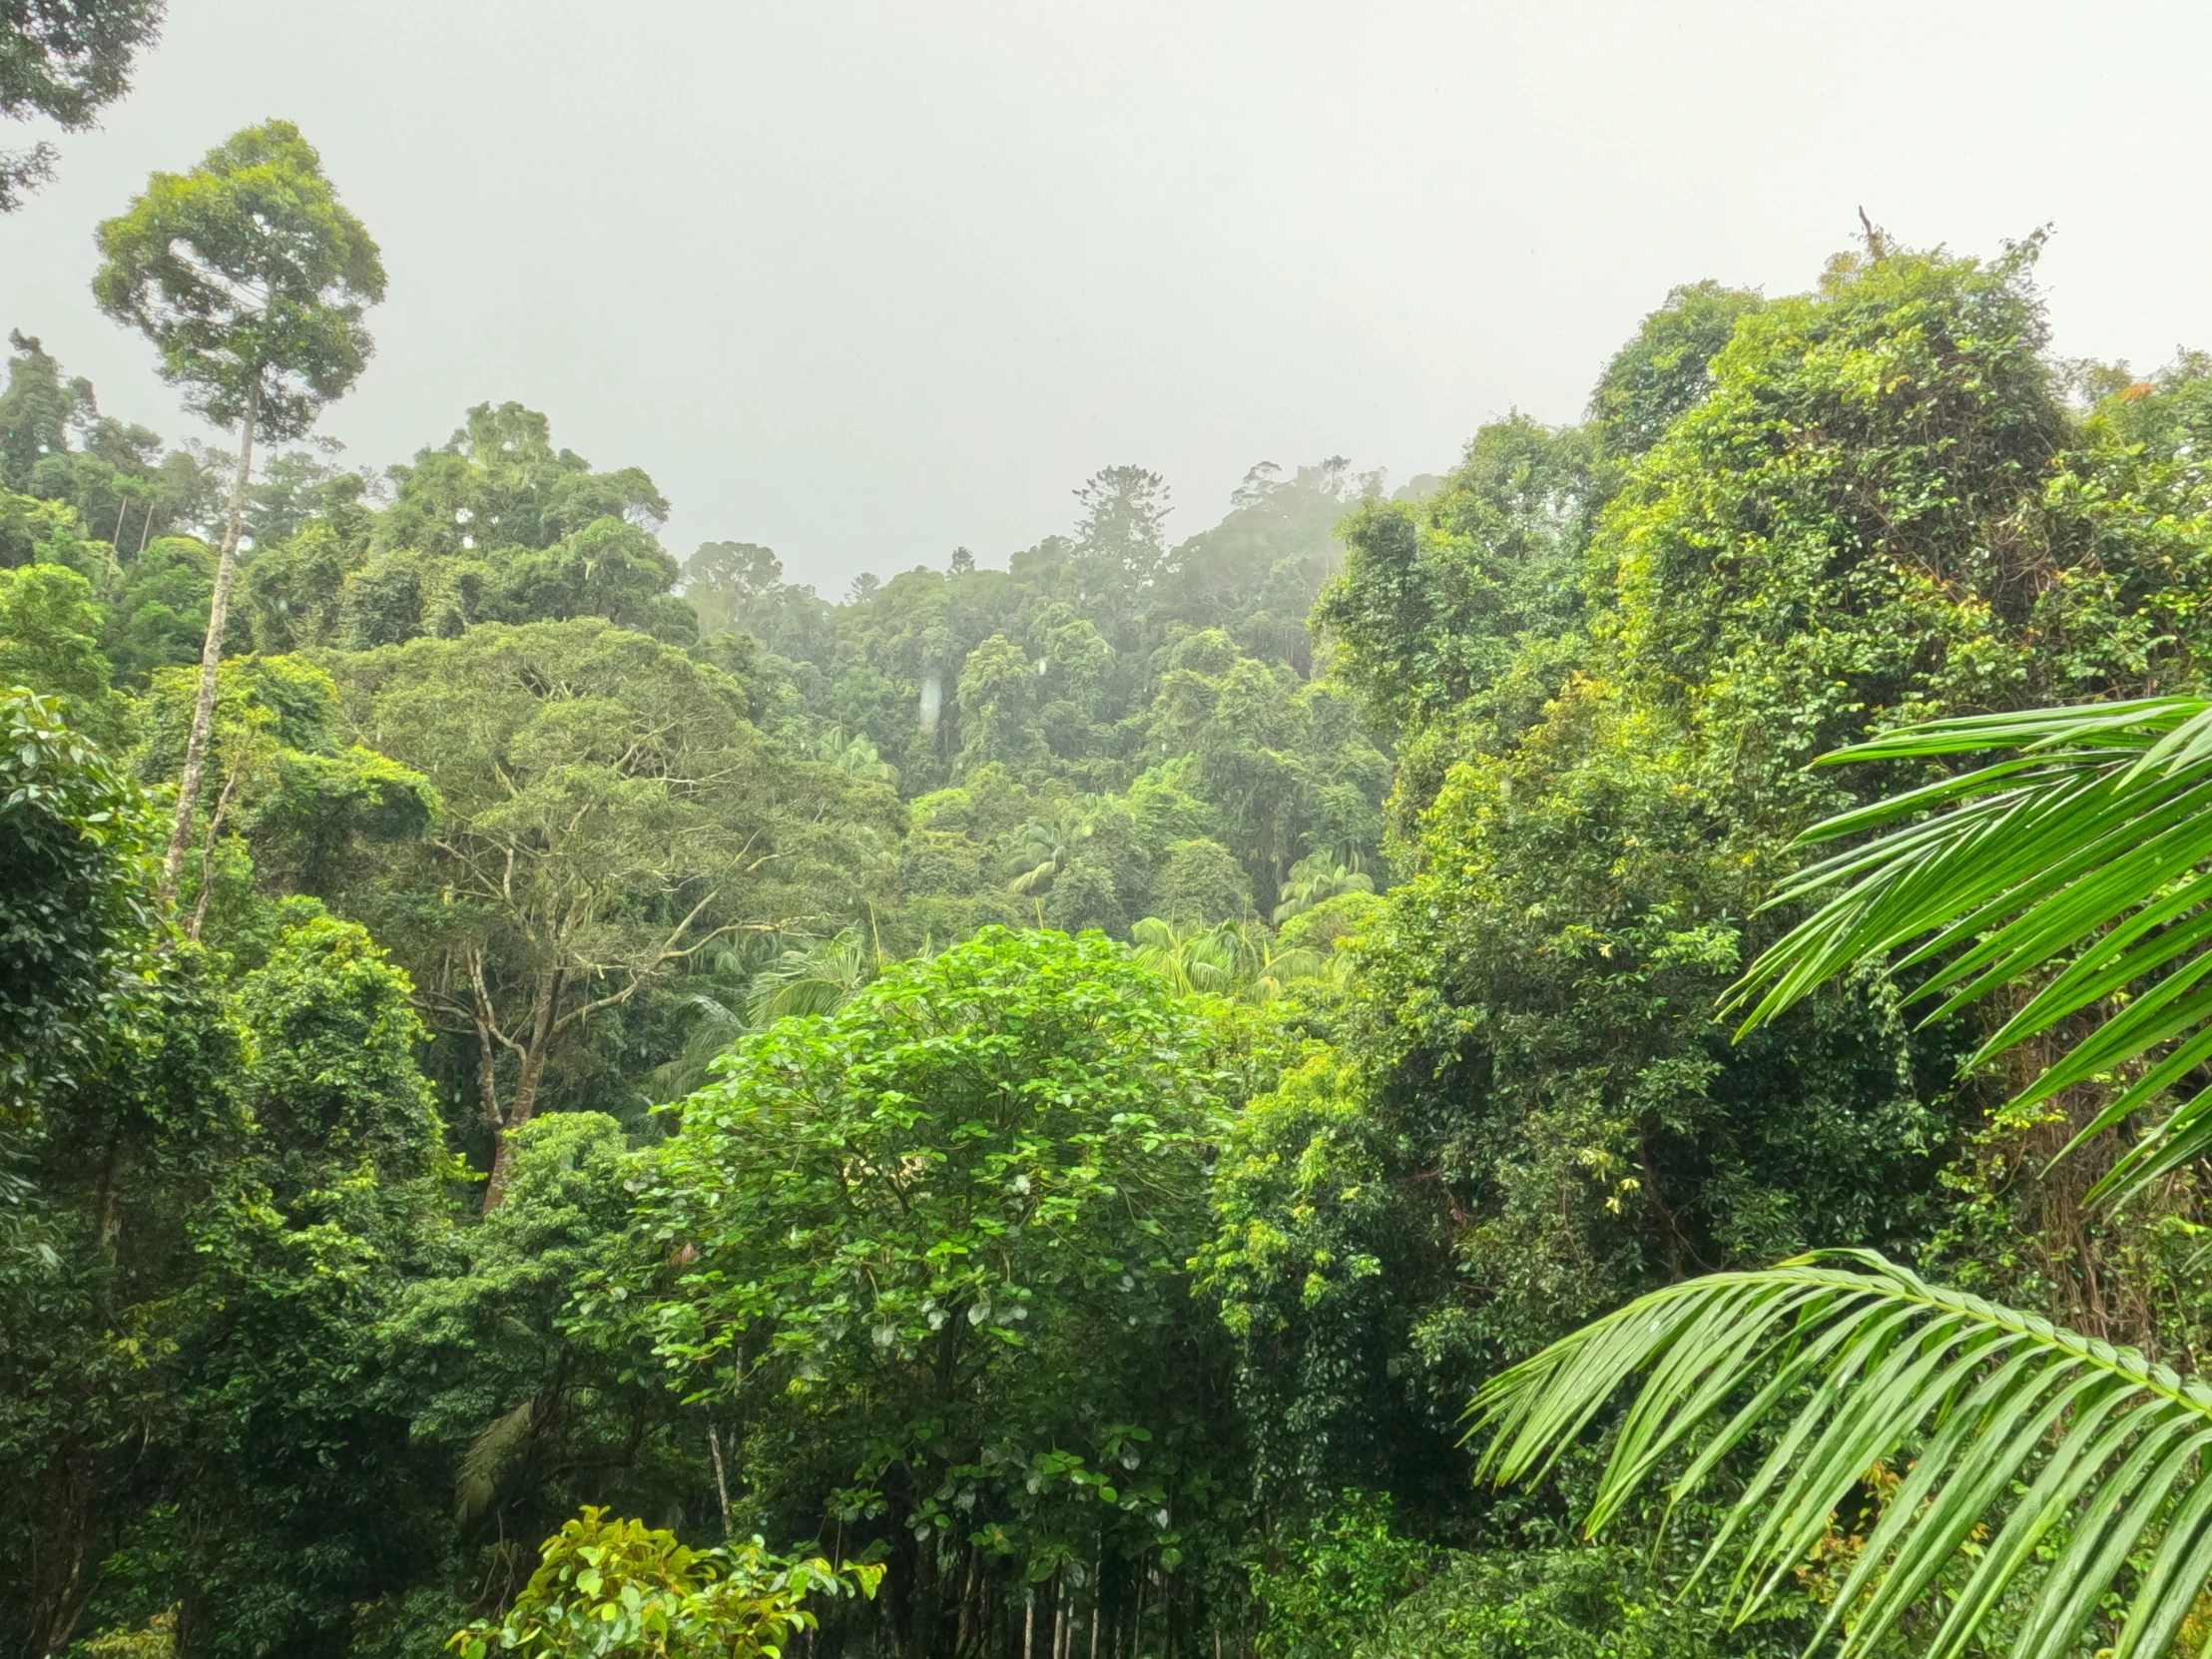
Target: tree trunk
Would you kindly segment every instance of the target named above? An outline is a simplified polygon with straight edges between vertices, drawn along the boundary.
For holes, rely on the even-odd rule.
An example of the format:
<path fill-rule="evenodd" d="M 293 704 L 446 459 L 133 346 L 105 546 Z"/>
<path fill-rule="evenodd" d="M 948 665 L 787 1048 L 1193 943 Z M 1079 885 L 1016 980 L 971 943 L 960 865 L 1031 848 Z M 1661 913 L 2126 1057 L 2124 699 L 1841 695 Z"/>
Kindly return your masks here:
<path fill-rule="evenodd" d="M 213 811 L 204 843 L 201 885 L 192 917 L 186 929 L 187 937 L 197 943 L 201 938 L 212 895 L 213 854 L 232 796 L 241 774 L 241 768 L 235 765 L 228 774 Z"/>
<path fill-rule="evenodd" d="M 160 889 L 163 905 L 173 904 L 192 830 L 212 729 L 220 663 L 252 462 L 258 414 L 260 386 L 258 373 L 249 391 L 242 423 L 242 443 L 212 595 L 210 616 L 204 644 L 198 695 L 187 747 L 172 835 Z"/>
<path fill-rule="evenodd" d="M 493 1163 L 483 1202 L 483 1213 L 487 1215 L 501 1203 L 513 1168 L 512 1135 L 531 1120 L 555 1026 L 560 993 L 565 975 L 561 968 L 549 969 L 540 979 L 533 1002 L 529 1036 L 523 1052 L 515 1088 L 495 1139 Z"/>
<path fill-rule="evenodd" d="M 710 1418 L 707 1425 L 708 1435 L 715 1473 L 724 1540 L 727 1544 L 731 1539 L 730 1502 L 724 1459 L 716 1427 Z"/>
<path fill-rule="evenodd" d="M 972 1652 L 975 1631 L 979 1622 L 975 1615 L 979 1584 L 979 1552 L 971 1547 L 966 1554 L 966 1568 L 959 1596 L 956 1626 L 952 1652 L 964 1658 Z"/>
<path fill-rule="evenodd" d="M 485 1123 L 495 1138 L 500 1134 L 504 1121 L 497 1090 L 497 1058 L 494 1046 L 494 1035 L 488 1014 L 479 1010 L 475 1023 L 477 1050 L 477 1075 L 480 1109 Z"/>
<path fill-rule="evenodd" d="M 67 1443 L 38 1478 L 43 1489 L 33 1499 L 39 1523 L 31 1533 L 31 1558 L 22 1564 L 28 1579 L 18 1587 L 29 1601 L 30 1627 L 22 1653 L 34 1659 L 60 1653 L 68 1646 L 94 1590 L 83 1569 L 95 1525 L 97 1501 L 108 1475 L 96 1455 Z"/>

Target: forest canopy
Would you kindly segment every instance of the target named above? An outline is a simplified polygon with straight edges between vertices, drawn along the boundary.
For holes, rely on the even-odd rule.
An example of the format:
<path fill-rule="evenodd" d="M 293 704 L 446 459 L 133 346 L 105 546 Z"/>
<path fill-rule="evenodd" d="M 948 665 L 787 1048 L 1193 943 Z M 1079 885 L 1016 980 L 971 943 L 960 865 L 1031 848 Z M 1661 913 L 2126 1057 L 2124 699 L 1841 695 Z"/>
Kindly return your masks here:
<path fill-rule="evenodd" d="M 756 541 L 663 545 L 671 507 L 643 466 L 561 447 L 554 415 L 487 400 L 405 460 L 357 469 L 294 439 L 364 362 L 375 247 L 330 197 L 326 330 L 201 398 L 244 441 L 225 452 L 123 421 L 20 328 L 0 402 L 0 1628 L 26 1654 L 352 1655 L 827 1651 L 967 1659 L 1197 1659 L 1220 1654 L 1780 1655 L 1855 1626 L 1873 1561 L 1935 1478 L 1947 1418 L 1845 1470 L 1849 1499 L 1809 1514 L 1749 1618 L 1699 1559 L 1742 1526 L 1789 1428 L 1751 1420 L 1672 1505 L 1606 1461 L 1693 1455 L 1603 1390 L 1515 1484 L 1476 1484 L 1469 1400 L 1499 1421 L 1623 1308 L 1677 1307 L 1814 1249 L 1881 1253 L 1890 1292 L 2020 1310 L 2108 1366 L 2199 1377 L 2212 1323 L 2202 1164 L 2173 1160 L 2116 1206 L 2091 1193 L 2143 1133 L 2106 1113 L 2126 1068 L 2037 1096 L 1974 1055 L 2017 1006 L 1958 998 L 1924 1019 L 1869 954 L 1740 1033 L 1717 1012 L 1747 968 L 1804 917 L 1805 830 L 1966 765 L 1903 742 L 1849 768 L 1819 758 L 1930 721 L 2210 692 L 2212 360 L 2190 354 L 2149 375 L 2052 354 L 2029 240 L 1986 259 L 1866 238 L 1797 295 L 1679 286 L 1602 368 L 1580 423 L 1488 422 L 1448 474 L 1395 489 L 1340 458 L 1251 469 L 1216 523 L 1176 536 L 1167 481 L 1130 464 L 1073 483 L 1066 522 L 999 559 L 961 550 L 826 599 Z M 1944 1545 L 1861 1645 L 1997 1654 L 2047 1625 L 2030 1565 L 1960 1622 L 1973 1559 Z M 210 157 L 209 177 L 320 163 L 280 122 Z M 2194 842 L 2143 901 L 2196 927 Z M 2123 1640 L 2117 1601 L 2081 1612 L 2080 1653 Z M 2115 1565 L 2120 1596 L 2164 1569 Z"/>

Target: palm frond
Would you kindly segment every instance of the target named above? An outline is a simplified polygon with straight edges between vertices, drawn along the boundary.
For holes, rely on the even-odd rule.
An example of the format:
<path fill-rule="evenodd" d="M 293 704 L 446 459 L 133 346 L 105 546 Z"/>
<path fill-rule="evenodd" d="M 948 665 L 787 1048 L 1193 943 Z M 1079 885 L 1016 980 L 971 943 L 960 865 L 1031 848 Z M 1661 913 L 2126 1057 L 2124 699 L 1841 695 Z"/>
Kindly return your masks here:
<path fill-rule="evenodd" d="M 1292 865 L 1282 889 L 1282 901 L 1275 908 L 1272 919 L 1278 925 L 1332 898 L 1351 892 L 1374 892 L 1375 880 L 1364 871 L 1364 861 L 1355 850 L 1348 860 L 1332 848 L 1313 853 Z"/>
<path fill-rule="evenodd" d="M 1727 1007 L 1745 1011 L 1744 1030 L 1773 1019 L 1831 977 L 1902 951 L 1897 970 L 1924 970 L 1909 991 L 1938 1018 L 2019 982 L 2038 980 L 2024 1005 L 1981 1045 L 1968 1064 L 1981 1064 L 2095 1010 L 2108 1010 L 2087 1037 L 2066 1042 L 2018 1099 L 2026 1107 L 2090 1079 L 2120 1079 L 2110 1101 L 2073 1143 L 2110 1127 L 2190 1079 L 2212 1056 L 2212 890 L 2204 881 L 2212 850 L 2212 700 L 2172 697 L 1928 723 L 1824 758 L 1824 764 L 2011 752 L 1992 764 L 1825 821 L 1800 838 L 1811 845 L 1878 830 L 1876 838 L 1811 863 L 1780 886 L 1768 906 L 1814 902 L 1819 907 L 1763 954 L 1732 991 Z M 2090 1196 L 2116 1199 L 2212 1149 L 2212 1097 L 2196 1091 L 2121 1159 Z"/>
<path fill-rule="evenodd" d="M 1203 993 L 1260 1004 L 1284 998 L 1298 984 L 1312 984 L 1341 992 L 1350 977 L 1346 960 L 1307 948 L 1279 948 L 1273 931 L 1260 922 L 1232 920 L 1214 924 L 1172 922 L 1147 916 L 1132 926 L 1133 959 L 1161 974 L 1181 994 Z"/>
<path fill-rule="evenodd" d="M 1177 923 L 1148 915 L 1132 925 L 1131 933 L 1134 943 L 1132 955 L 1137 962 L 1162 975 L 1179 994 L 1199 993 L 1224 994 L 1232 981 L 1213 937 L 1214 929 L 1200 923 Z"/>
<path fill-rule="evenodd" d="M 1667 1287 L 1582 1330 L 1490 1382 L 1472 1404 L 1473 1433 L 1490 1436 L 1477 1475 L 1500 1482 L 1542 1475 L 1633 1378 L 1644 1380 L 1625 1411 L 1586 1526 L 1594 1534 L 1667 1462 L 1689 1459 L 1669 1489 L 1674 1504 L 1698 1490 L 1763 1426 L 1774 1438 L 1706 1554 L 1701 1572 L 1733 1559 L 1729 1598 L 1742 1619 L 1766 1605 L 1834 1524 L 1834 1515 L 1878 1464 L 1908 1468 L 1858 1552 L 1813 1644 L 1834 1640 L 1837 1659 L 1871 1653 L 1942 1578 L 1941 1622 L 1922 1650 L 1933 1659 L 1951 1659 L 2005 1620 L 2012 1659 L 2072 1659 L 2093 1619 L 2117 1616 L 2110 1659 L 2164 1656 L 2212 1570 L 2212 1482 L 2198 1477 L 2212 1434 L 2212 1389 L 2126 1351 L 1925 1280 L 1868 1252 L 1838 1252 Z"/>
<path fill-rule="evenodd" d="M 788 948 L 755 975 L 747 1007 L 751 1024 L 758 1030 L 783 1017 L 824 1015 L 834 1011 L 865 985 L 872 974 L 868 954 L 857 930 L 847 928 L 828 940 L 809 940 Z"/>
<path fill-rule="evenodd" d="M 1001 850 L 1013 872 L 1007 883 L 1007 890 L 1018 895 L 1035 896 L 1047 892 L 1056 876 L 1067 866 L 1075 841 L 1088 831 L 1081 829 L 1071 831 L 1055 822 L 1033 821 L 1018 827 L 1001 839 Z"/>
<path fill-rule="evenodd" d="M 1270 986 L 1268 1001 L 1286 995 L 1293 986 L 1301 984 L 1322 984 L 1341 991 L 1350 981 L 1350 963 L 1348 958 L 1305 947 L 1271 949 L 1254 976 Z"/>
<path fill-rule="evenodd" d="M 1013 894 L 1025 896 L 1048 891 L 1062 867 L 1062 860 L 1055 854 L 1018 873 L 1007 882 L 1007 890 Z"/>
<path fill-rule="evenodd" d="M 652 1069 L 645 1078 L 647 1100 L 655 1104 L 682 1099 L 708 1079 L 710 1063 L 749 1029 L 745 1018 L 715 995 L 695 991 L 678 998 L 678 1006 L 686 1017 L 684 1046 L 674 1058 Z"/>
<path fill-rule="evenodd" d="M 813 757 L 851 777 L 888 784 L 895 788 L 899 778 L 898 769 L 881 760 L 879 747 L 864 734 L 850 734 L 840 725 L 832 725 L 818 733 L 810 748 Z"/>
<path fill-rule="evenodd" d="M 473 1437 L 460 1462 L 455 1479 L 455 1519 L 466 1525 L 488 1508 L 505 1473 L 527 1441 L 534 1423 L 536 1400 L 528 1399 L 496 1418 Z"/>
<path fill-rule="evenodd" d="M 849 999 L 857 985 L 849 979 L 828 974 L 815 974 L 764 985 L 749 1005 L 755 1026 L 763 1028 L 785 1017 L 818 1017 L 833 1012 Z"/>

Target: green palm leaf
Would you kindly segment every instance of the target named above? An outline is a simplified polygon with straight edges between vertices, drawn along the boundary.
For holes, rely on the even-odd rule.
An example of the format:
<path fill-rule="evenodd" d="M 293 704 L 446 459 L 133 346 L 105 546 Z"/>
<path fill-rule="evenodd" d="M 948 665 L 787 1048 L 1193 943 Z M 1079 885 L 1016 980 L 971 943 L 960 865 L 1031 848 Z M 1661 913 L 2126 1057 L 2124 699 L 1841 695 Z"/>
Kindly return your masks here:
<path fill-rule="evenodd" d="M 1705 1556 L 1701 1572 L 1729 1564 L 1731 1605 L 1746 1619 L 1768 1603 L 1831 1526 L 1835 1514 L 1878 1463 L 1908 1468 L 1858 1554 L 1811 1647 L 1833 1639 L 1838 1659 L 1872 1652 L 1946 1572 L 1941 1620 L 1924 1652 L 1944 1659 L 1991 1635 L 1992 1613 L 2008 1609 L 2012 1659 L 2070 1659 L 2109 1596 L 2120 1611 L 2110 1659 L 2164 1656 L 2212 1570 L 2212 1482 L 2197 1477 L 2212 1436 L 2212 1390 L 2138 1355 L 1924 1280 L 1868 1252 L 1835 1252 L 1667 1287 L 1580 1331 L 1490 1382 L 1472 1403 L 1473 1433 L 1489 1436 L 1477 1472 L 1498 1482 L 1541 1475 L 1633 1378 L 1644 1378 L 1622 1420 L 1586 1526 L 1594 1534 L 1665 1464 L 1688 1459 L 1669 1491 L 1675 1503 L 1695 1492 L 1763 1425 L 1777 1432 Z"/>
<path fill-rule="evenodd" d="M 1828 820 L 1801 838 L 1814 845 L 1877 830 L 1875 838 L 1812 863 L 1783 884 L 1769 903 L 1819 906 L 1755 962 L 1730 997 L 1747 1029 L 1772 1019 L 1836 974 L 1904 952 L 1896 968 L 1921 971 L 1910 995 L 1936 1003 L 1932 1019 L 2028 980 L 2033 993 L 1971 1057 L 1979 1065 L 2037 1037 L 2050 1040 L 2056 1055 L 2017 1099 L 2025 1107 L 2091 1079 L 2118 1080 L 2109 1101 L 2073 1145 L 2189 1082 L 2212 1055 L 2212 890 L 2203 883 L 2212 853 L 2212 700 L 2173 697 L 1933 722 L 1825 757 L 1823 764 L 2000 754 L 1995 763 Z M 2098 1201 L 2124 1196 L 2212 1149 L 2212 1096 L 2196 1089 L 2121 1160 L 2090 1194 Z M 2083 1017 L 2102 1013 L 2086 1036 L 2072 1036 Z"/>
<path fill-rule="evenodd" d="M 1273 931 L 1258 922 L 1176 923 L 1148 916 L 1132 926 L 1133 959 L 1161 974 L 1181 994 L 1203 993 L 1256 1003 L 1281 1000 L 1301 983 L 1341 992 L 1350 977 L 1347 959 L 1302 947 L 1278 948 Z"/>
<path fill-rule="evenodd" d="M 857 929 L 846 929 L 828 940 L 805 939 L 789 947 L 756 973 L 746 1008 L 751 1025 L 759 1030 L 783 1017 L 810 1017 L 830 1014 L 857 993 L 872 975 L 873 967 Z"/>

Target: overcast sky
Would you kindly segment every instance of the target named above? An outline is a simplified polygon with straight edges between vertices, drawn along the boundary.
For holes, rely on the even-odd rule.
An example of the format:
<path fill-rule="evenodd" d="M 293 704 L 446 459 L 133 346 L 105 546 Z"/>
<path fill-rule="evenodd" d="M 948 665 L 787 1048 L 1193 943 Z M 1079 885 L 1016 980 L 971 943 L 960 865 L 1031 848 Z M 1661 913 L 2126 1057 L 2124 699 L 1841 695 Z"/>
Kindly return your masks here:
<path fill-rule="evenodd" d="M 706 537 L 766 541 L 827 593 L 970 546 L 988 564 L 1070 522 L 1070 490 L 1097 466 L 1136 461 L 1169 476 L 1180 535 L 1214 522 L 1248 465 L 1345 455 L 1399 478 L 1445 467 L 1478 423 L 1515 405 L 1551 422 L 1574 419 L 1603 360 L 1672 284 L 1708 276 L 1778 293 L 1804 288 L 1856 231 L 1859 205 L 1905 241 L 1980 252 L 2054 221 L 2043 272 L 2060 351 L 2157 364 L 2182 343 L 2212 346 L 2212 243 L 2201 80 L 2212 57 L 2212 8 L 2196 5 L 1562 3 L 966 3 L 710 0 L 172 0 L 167 35 L 101 133 L 65 138 L 61 180 L 0 226 L 0 324 L 35 333 L 117 413 L 181 436 L 196 430 L 138 341 L 93 310 L 91 231 L 160 168 L 183 169 L 234 128 L 276 114 L 298 121 L 383 249 L 391 280 L 369 372 L 323 423 L 355 464 L 381 465 L 445 437 L 471 402 L 516 398 L 551 414 L 556 437 L 602 466 L 644 465 L 675 504 L 666 539 L 680 557 Z"/>

